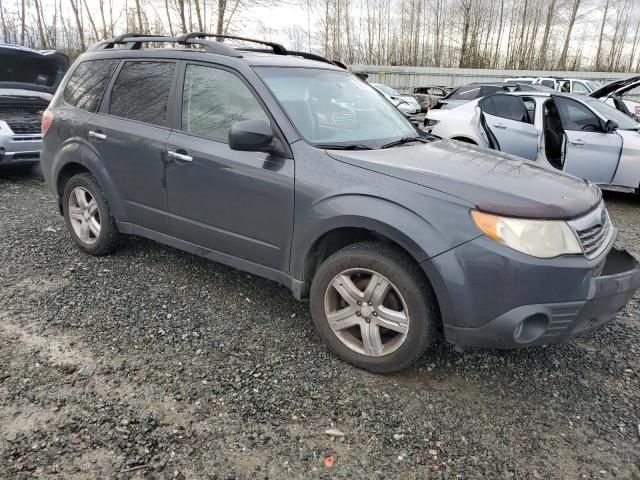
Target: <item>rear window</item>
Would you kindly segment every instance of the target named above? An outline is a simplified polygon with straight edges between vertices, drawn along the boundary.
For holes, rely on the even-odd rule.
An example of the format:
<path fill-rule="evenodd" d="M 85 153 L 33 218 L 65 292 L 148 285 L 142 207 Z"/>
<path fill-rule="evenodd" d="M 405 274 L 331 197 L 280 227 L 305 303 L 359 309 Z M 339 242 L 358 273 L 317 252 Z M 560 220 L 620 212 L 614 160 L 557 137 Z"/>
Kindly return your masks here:
<path fill-rule="evenodd" d="M 110 114 L 128 119 L 161 126 L 167 126 L 167 106 L 175 68 L 175 62 L 162 62 L 136 61 L 134 62 L 125 62 L 117 77 L 111 92 L 109 110 Z"/>
<path fill-rule="evenodd" d="M 113 72 L 118 64 L 118 60 L 112 59 L 105 60 L 98 60 L 86 61 L 80 64 L 74 71 L 66 86 L 63 94 L 65 101 L 78 108 L 91 112 L 96 112 L 105 89 Z"/>

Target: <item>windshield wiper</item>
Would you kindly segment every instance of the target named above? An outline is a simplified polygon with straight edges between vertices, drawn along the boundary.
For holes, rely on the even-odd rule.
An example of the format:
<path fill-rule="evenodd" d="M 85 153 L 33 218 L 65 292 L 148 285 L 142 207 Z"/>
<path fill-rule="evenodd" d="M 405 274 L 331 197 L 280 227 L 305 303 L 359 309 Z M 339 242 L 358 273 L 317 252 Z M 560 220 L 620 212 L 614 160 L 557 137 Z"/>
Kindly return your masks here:
<path fill-rule="evenodd" d="M 416 142 L 426 143 L 430 141 L 420 136 L 406 136 L 408 137 L 403 137 L 395 141 L 383 145 L 379 148 L 384 149 L 404 144 L 418 141 Z"/>
<path fill-rule="evenodd" d="M 324 149 L 339 150 L 371 150 L 372 148 L 368 146 L 361 144 L 315 144 L 314 147 Z"/>

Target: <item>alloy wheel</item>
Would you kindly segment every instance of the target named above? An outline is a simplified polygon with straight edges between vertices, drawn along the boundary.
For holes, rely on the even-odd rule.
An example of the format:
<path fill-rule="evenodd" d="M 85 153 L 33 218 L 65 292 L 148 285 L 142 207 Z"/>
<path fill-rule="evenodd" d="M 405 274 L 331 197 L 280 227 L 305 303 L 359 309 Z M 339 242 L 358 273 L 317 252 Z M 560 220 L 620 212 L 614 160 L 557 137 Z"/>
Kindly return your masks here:
<path fill-rule="evenodd" d="M 97 241 L 100 234 L 101 227 L 99 210 L 95 199 L 89 191 L 82 187 L 76 187 L 71 193 L 68 200 L 68 209 L 70 222 L 75 233 L 80 240 L 88 245 L 92 245 Z"/>
<path fill-rule="evenodd" d="M 366 356 L 379 357 L 387 355 L 397 350 L 406 340 L 409 328 L 410 320 L 407 304 L 396 286 L 384 276 L 370 269 L 354 268 L 346 270 L 335 276 L 326 289 L 324 301 L 325 314 L 330 327 L 338 339 L 351 350 Z"/>

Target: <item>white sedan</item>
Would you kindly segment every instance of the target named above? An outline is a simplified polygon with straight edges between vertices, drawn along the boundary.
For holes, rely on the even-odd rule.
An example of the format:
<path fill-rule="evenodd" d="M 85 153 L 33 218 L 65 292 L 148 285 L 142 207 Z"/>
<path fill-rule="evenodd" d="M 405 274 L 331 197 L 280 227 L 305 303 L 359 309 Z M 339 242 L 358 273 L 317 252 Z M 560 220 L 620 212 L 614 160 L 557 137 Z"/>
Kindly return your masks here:
<path fill-rule="evenodd" d="M 409 95 L 403 95 L 387 85 L 376 83 L 371 83 L 369 84 L 378 91 L 399 110 L 406 116 L 410 116 L 415 115 L 421 112 L 421 107 L 416 98 Z"/>
<path fill-rule="evenodd" d="M 607 104 L 592 97 L 557 93 L 527 92 L 496 94 L 481 98 L 450 110 L 431 110 L 424 121 L 424 130 L 438 136 L 475 144 L 546 164 L 554 168 L 591 181 L 606 189 L 630 192 L 640 192 L 640 126 L 638 122 Z"/>

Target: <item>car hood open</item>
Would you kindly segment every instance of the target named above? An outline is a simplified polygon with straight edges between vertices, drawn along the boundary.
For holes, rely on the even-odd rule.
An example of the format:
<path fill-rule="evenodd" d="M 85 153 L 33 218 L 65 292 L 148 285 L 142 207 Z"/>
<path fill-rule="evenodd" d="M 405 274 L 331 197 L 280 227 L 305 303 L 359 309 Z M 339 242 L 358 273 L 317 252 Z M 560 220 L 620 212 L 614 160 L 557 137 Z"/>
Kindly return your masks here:
<path fill-rule="evenodd" d="M 640 76 L 635 76 L 630 78 L 622 80 L 612 82 L 589 94 L 589 96 L 596 98 L 602 98 L 608 96 L 613 93 L 620 95 L 633 88 L 640 86 Z"/>
<path fill-rule="evenodd" d="M 69 66 L 69 60 L 67 56 L 59 52 L 51 51 L 37 51 L 22 47 L 10 45 L 0 45 L 0 90 L 5 94 L 15 95 L 15 92 L 33 91 L 49 94 L 53 94 L 62 80 Z"/>
<path fill-rule="evenodd" d="M 352 151 L 327 151 L 333 158 L 360 167 L 398 178 L 455 196 L 484 211 L 500 215 L 516 217 L 546 219 L 567 219 L 574 218 L 594 208 L 601 200 L 601 192 L 596 186 L 584 180 L 554 171 L 523 159 L 497 152 L 490 152 L 471 145 L 449 140 L 442 140 L 427 144 L 409 144 L 389 149 Z"/>

